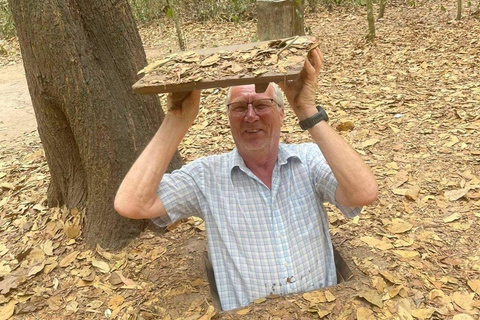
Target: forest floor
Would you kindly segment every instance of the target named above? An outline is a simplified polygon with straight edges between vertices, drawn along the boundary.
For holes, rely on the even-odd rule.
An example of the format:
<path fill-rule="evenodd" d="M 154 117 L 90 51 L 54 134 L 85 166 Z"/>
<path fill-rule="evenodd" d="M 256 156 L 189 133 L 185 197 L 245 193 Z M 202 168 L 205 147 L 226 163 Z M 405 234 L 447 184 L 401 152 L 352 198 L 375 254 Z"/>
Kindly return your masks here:
<path fill-rule="evenodd" d="M 384 20 L 377 21 L 377 40 L 372 44 L 365 42 L 366 22 L 364 7 L 348 7 L 306 14 L 306 24 L 319 42 L 325 59 L 317 97 L 329 114 L 332 124 L 371 166 L 379 182 L 380 197 L 357 218 L 350 221 L 328 207 L 333 242 L 353 272 L 353 279 L 339 285 L 310 293 L 260 299 L 247 307 L 225 313 L 213 309 L 203 261 L 206 240 L 202 220 L 190 219 L 163 232 L 147 231 L 120 252 L 108 252 L 99 247 L 90 251 L 83 242 L 79 211 L 45 207 L 49 173 L 35 125 L 17 44 L 13 41 L 4 46 L 8 54 L 0 57 L 0 200 L 0 319 L 293 319 L 480 319 L 480 142 L 480 21 L 471 8 L 465 9 L 463 21 L 455 21 L 454 1 L 422 1 L 415 8 L 403 3 L 389 4 Z M 200 115 L 179 148 L 187 162 L 205 155 L 231 150 L 233 146 L 223 105 L 225 89 L 204 90 Z M 254 41 L 256 26 L 253 22 L 230 23 L 217 22 L 185 24 L 184 31 L 189 49 Z M 178 49 L 174 29 L 169 21 L 139 28 L 150 59 Z M 308 134 L 301 132 L 288 106 L 281 139 L 286 142 L 310 141 Z"/>

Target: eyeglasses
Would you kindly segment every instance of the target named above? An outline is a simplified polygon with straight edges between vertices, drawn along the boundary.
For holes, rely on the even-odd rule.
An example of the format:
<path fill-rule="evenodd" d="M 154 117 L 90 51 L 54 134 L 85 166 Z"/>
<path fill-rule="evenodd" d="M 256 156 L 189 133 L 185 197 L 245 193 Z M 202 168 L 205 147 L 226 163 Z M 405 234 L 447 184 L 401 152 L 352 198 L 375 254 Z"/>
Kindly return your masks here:
<path fill-rule="evenodd" d="M 242 116 L 246 115 L 249 105 L 252 105 L 254 112 L 258 115 L 262 115 L 267 113 L 274 103 L 274 99 L 258 99 L 260 100 L 255 100 L 250 103 L 246 102 L 235 102 L 227 104 L 228 109 L 233 115 Z"/>

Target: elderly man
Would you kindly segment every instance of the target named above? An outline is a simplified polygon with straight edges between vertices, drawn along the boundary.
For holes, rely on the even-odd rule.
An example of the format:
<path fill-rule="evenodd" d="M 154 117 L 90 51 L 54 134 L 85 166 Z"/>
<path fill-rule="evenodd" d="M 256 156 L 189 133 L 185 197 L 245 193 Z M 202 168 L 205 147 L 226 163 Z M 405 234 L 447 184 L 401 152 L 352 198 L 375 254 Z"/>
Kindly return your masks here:
<path fill-rule="evenodd" d="M 264 93 L 256 93 L 253 85 L 230 88 L 227 101 L 227 111 L 236 148 L 228 153 L 198 159 L 170 174 L 165 173 L 168 164 L 182 139 L 198 114 L 200 97 L 200 92 L 194 91 L 181 101 L 181 108 L 171 109 L 172 97 L 168 96 L 169 111 L 157 133 L 132 167 L 119 188 L 114 206 L 120 214 L 133 219 L 150 218 L 161 227 L 187 216 L 198 216 L 205 220 L 209 255 L 213 267 L 222 309 L 227 310 L 243 306 L 258 298 L 270 295 L 302 292 L 336 284 L 336 273 L 327 217 L 323 202 L 335 204 L 348 218 L 357 215 L 363 206 L 372 203 L 377 198 L 377 182 L 371 171 L 358 155 L 328 124 L 326 114 L 320 107 L 317 111 L 315 100 L 316 83 L 323 61 L 320 49 L 314 49 L 310 53 L 298 80 L 280 84 L 303 129 L 308 129 L 314 143 L 288 145 L 280 143 L 280 132 L 284 117 L 282 93 L 278 86 L 271 84 Z"/>

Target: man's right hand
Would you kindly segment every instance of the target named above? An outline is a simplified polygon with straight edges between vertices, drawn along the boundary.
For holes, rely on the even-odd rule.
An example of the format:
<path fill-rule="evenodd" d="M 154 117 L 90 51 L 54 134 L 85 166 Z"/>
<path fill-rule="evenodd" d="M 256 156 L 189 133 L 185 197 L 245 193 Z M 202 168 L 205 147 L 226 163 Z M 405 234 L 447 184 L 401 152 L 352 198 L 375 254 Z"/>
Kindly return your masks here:
<path fill-rule="evenodd" d="M 165 119 L 155 135 L 128 172 L 120 186 L 115 199 L 115 208 L 117 212 L 126 217 L 134 219 L 146 219 L 165 215 L 167 214 L 161 200 L 157 194 L 158 187 L 172 157 L 189 128 L 194 121 L 199 111 L 200 91 L 196 90 L 195 91 L 179 94 L 169 94 L 167 97 L 167 106 L 168 110 Z"/>
<path fill-rule="evenodd" d="M 167 114 L 185 120 L 190 125 L 193 123 L 197 116 L 199 111 L 200 97 L 200 90 L 196 90 L 188 92 L 183 92 L 169 93 L 167 97 Z"/>

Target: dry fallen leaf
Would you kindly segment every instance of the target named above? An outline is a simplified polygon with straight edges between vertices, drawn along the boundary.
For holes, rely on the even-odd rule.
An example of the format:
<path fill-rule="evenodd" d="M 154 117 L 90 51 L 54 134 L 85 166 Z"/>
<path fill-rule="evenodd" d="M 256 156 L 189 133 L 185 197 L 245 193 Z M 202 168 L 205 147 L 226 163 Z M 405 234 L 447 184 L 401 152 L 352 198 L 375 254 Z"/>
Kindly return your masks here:
<path fill-rule="evenodd" d="M 335 304 L 319 304 L 317 307 L 317 314 L 321 319 L 325 317 L 330 314 L 335 306 Z"/>
<path fill-rule="evenodd" d="M 68 239 L 73 239 L 77 238 L 80 234 L 80 227 L 79 225 L 75 225 L 68 222 L 66 222 L 64 227 L 64 231 Z"/>
<path fill-rule="evenodd" d="M 70 265 L 77 257 L 79 253 L 78 251 L 74 251 L 72 252 L 60 260 L 59 265 L 61 267 L 66 267 Z"/>
<path fill-rule="evenodd" d="M 118 308 L 118 307 L 124 303 L 125 298 L 122 296 L 117 294 L 110 299 L 107 304 L 110 309 L 114 310 Z"/>
<path fill-rule="evenodd" d="M 372 247 L 379 249 L 383 251 L 394 248 L 393 247 L 393 246 L 390 242 L 378 239 L 373 237 L 368 236 L 364 236 L 360 238 L 360 240 Z"/>
<path fill-rule="evenodd" d="M 215 308 L 211 305 L 210 305 L 207 310 L 205 314 L 197 320 L 210 320 L 216 313 Z"/>
<path fill-rule="evenodd" d="M 457 220 L 461 218 L 463 216 L 459 213 L 456 213 L 452 214 L 444 218 L 443 221 L 446 223 L 452 222 Z"/>
<path fill-rule="evenodd" d="M 16 276 L 11 275 L 9 276 L 8 276 L 1 281 L 0 282 L 0 294 L 7 294 L 12 289 L 16 289 L 19 284 Z"/>
<path fill-rule="evenodd" d="M 15 300 L 10 300 L 8 303 L 2 306 L 0 306 L 0 320 L 6 320 L 13 316 L 15 309 L 15 307 L 18 302 Z"/>
<path fill-rule="evenodd" d="M 470 294 L 472 295 L 463 292 L 459 292 L 457 291 L 453 293 L 452 298 L 453 302 L 463 309 L 464 310 L 468 311 L 472 309 L 473 297 L 474 293 Z"/>
<path fill-rule="evenodd" d="M 385 270 L 380 270 L 379 273 L 387 280 L 391 283 L 394 284 L 402 284 L 402 281 L 390 273 L 389 271 Z"/>
<path fill-rule="evenodd" d="M 431 317 L 435 311 L 434 309 L 416 309 L 412 310 L 412 316 L 416 318 L 421 320 L 425 320 L 431 318 Z"/>
<path fill-rule="evenodd" d="M 35 275 L 44 269 L 45 265 L 45 261 L 36 264 L 31 267 L 28 272 L 28 277 Z"/>
<path fill-rule="evenodd" d="M 409 247 L 413 245 L 415 241 L 411 238 L 408 238 L 404 239 L 397 239 L 393 244 L 394 247 L 396 248 L 405 247 Z"/>
<path fill-rule="evenodd" d="M 119 272 L 115 272 L 111 274 L 108 280 L 110 284 L 115 285 L 123 284 L 123 282 L 118 273 Z"/>
<path fill-rule="evenodd" d="M 46 241 L 41 246 L 41 247 L 44 252 L 47 256 L 52 256 L 53 254 L 53 244 L 52 240 L 48 240 Z"/>
<path fill-rule="evenodd" d="M 220 56 L 217 54 L 215 54 L 203 60 L 200 64 L 200 66 L 204 67 L 211 66 L 215 64 L 220 60 Z"/>
<path fill-rule="evenodd" d="M 87 308 L 94 309 L 96 309 L 103 305 L 104 302 L 99 300 L 95 300 L 93 301 L 92 301 L 87 304 Z"/>
<path fill-rule="evenodd" d="M 233 62 L 231 66 L 231 71 L 234 73 L 238 73 L 242 71 L 243 69 L 243 67 L 238 64 L 234 62 Z"/>
<path fill-rule="evenodd" d="M 474 320 L 474 318 L 471 318 L 473 317 L 467 314 L 463 313 L 462 314 L 458 314 L 454 316 L 453 316 L 452 320 Z"/>
<path fill-rule="evenodd" d="M 114 310 L 109 318 L 114 319 L 117 317 L 117 316 L 121 311 L 122 310 L 127 308 L 136 303 L 134 302 L 136 301 L 128 301 L 130 302 L 126 302 L 119 306 Z"/>
<path fill-rule="evenodd" d="M 6 276 L 6 275 L 10 274 L 11 270 L 10 266 L 7 263 L 6 265 L 6 261 L 0 261 L 0 277 Z"/>
<path fill-rule="evenodd" d="M 383 278 L 378 276 L 374 276 L 372 279 L 372 284 L 377 290 L 377 292 L 382 293 L 385 289 L 387 286 L 387 285 Z"/>
<path fill-rule="evenodd" d="M 336 300 L 336 297 L 328 290 L 327 290 L 323 293 L 325 293 L 325 297 L 327 302 L 332 302 Z"/>
<path fill-rule="evenodd" d="M 69 312 L 76 313 L 78 311 L 78 307 L 79 305 L 77 301 L 73 300 L 68 302 L 65 308 L 66 311 Z"/>
<path fill-rule="evenodd" d="M 405 196 L 406 192 L 407 194 L 408 189 L 397 188 L 393 188 L 392 191 L 395 195 L 398 195 Z"/>
<path fill-rule="evenodd" d="M 362 148 L 366 148 L 374 145 L 380 141 L 379 139 L 373 138 L 371 139 L 369 139 L 363 142 L 361 145 Z"/>
<path fill-rule="evenodd" d="M 409 222 L 405 221 L 401 219 L 393 219 L 392 223 L 388 228 L 388 230 L 392 233 L 397 234 L 404 233 L 412 229 L 413 225 Z"/>
<path fill-rule="evenodd" d="M 397 296 L 402 289 L 404 289 L 403 285 L 399 285 L 389 289 L 387 293 L 383 298 L 383 300 L 391 299 Z"/>
<path fill-rule="evenodd" d="M 410 305 L 408 304 L 403 304 L 400 300 L 397 304 L 397 311 L 399 318 L 400 319 L 404 319 L 413 320 L 411 313 Z"/>
<path fill-rule="evenodd" d="M 250 309 L 249 308 L 246 308 L 236 311 L 236 314 L 239 315 L 245 315 L 249 313 L 250 311 Z"/>
<path fill-rule="evenodd" d="M 432 301 L 438 298 L 442 299 L 440 300 L 445 300 L 445 294 L 442 290 L 438 289 L 434 289 L 430 291 L 428 295 L 428 300 L 430 300 Z"/>
<path fill-rule="evenodd" d="M 307 292 L 302 295 L 304 299 L 310 302 L 310 305 L 317 305 L 315 304 L 326 302 L 326 298 L 324 292 L 318 291 L 310 291 L 312 292 Z"/>
<path fill-rule="evenodd" d="M 256 304 L 260 304 L 266 301 L 267 299 L 263 297 L 264 298 L 258 298 L 254 300 L 255 305 Z"/>
<path fill-rule="evenodd" d="M 421 190 L 419 186 L 416 185 L 406 190 L 405 195 L 405 197 L 409 200 L 414 201 L 418 199 L 419 194 Z"/>
<path fill-rule="evenodd" d="M 468 285 L 471 289 L 473 291 L 477 294 L 480 295 L 480 279 L 476 279 L 472 280 L 468 280 Z"/>
<path fill-rule="evenodd" d="M 383 306 L 382 298 L 381 297 L 376 291 L 372 290 L 368 290 L 366 291 L 362 291 L 357 294 L 357 296 L 362 298 L 369 302 L 370 303 L 380 308 L 384 307 Z"/>
<path fill-rule="evenodd" d="M 110 268 L 108 264 L 108 263 L 105 262 L 101 260 L 98 260 L 94 258 L 92 260 L 92 265 L 97 268 L 100 272 L 105 273 L 106 273 L 110 272 Z"/>
<path fill-rule="evenodd" d="M 47 299 L 47 303 L 50 309 L 54 311 L 60 310 L 62 307 L 63 301 L 62 297 L 58 296 L 53 296 Z"/>
<path fill-rule="evenodd" d="M 120 280 L 128 287 L 132 287 L 136 286 L 136 285 L 135 281 L 124 276 L 121 271 L 116 271 L 115 273 L 119 276 Z M 124 288 L 123 286 L 122 288 Z"/>
<path fill-rule="evenodd" d="M 463 197 L 467 194 L 468 190 L 466 189 L 458 189 L 456 190 L 446 191 L 445 193 L 445 197 L 452 201 L 452 202 L 457 200 Z"/>
<path fill-rule="evenodd" d="M 191 285 L 195 287 L 202 286 L 204 283 L 203 279 L 199 278 L 198 278 L 190 283 L 192 284 Z"/>
<path fill-rule="evenodd" d="M 372 310 L 369 309 L 365 307 L 359 307 L 357 310 L 356 317 L 357 315 L 357 320 L 374 320 L 376 319 L 375 315 Z"/>
<path fill-rule="evenodd" d="M 392 252 L 400 256 L 405 259 L 411 259 L 416 257 L 419 256 L 419 252 L 418 252 L 414 250 L 393 250 Z"/>
<path fill-rule="evenodd" d="M 83 278 L 82 276 L 82 280 L 87 282 L 91 282 L 95 280 L 96 274 L 94 270 L 90 270 L 89 274 L 88 272 Z"/>

